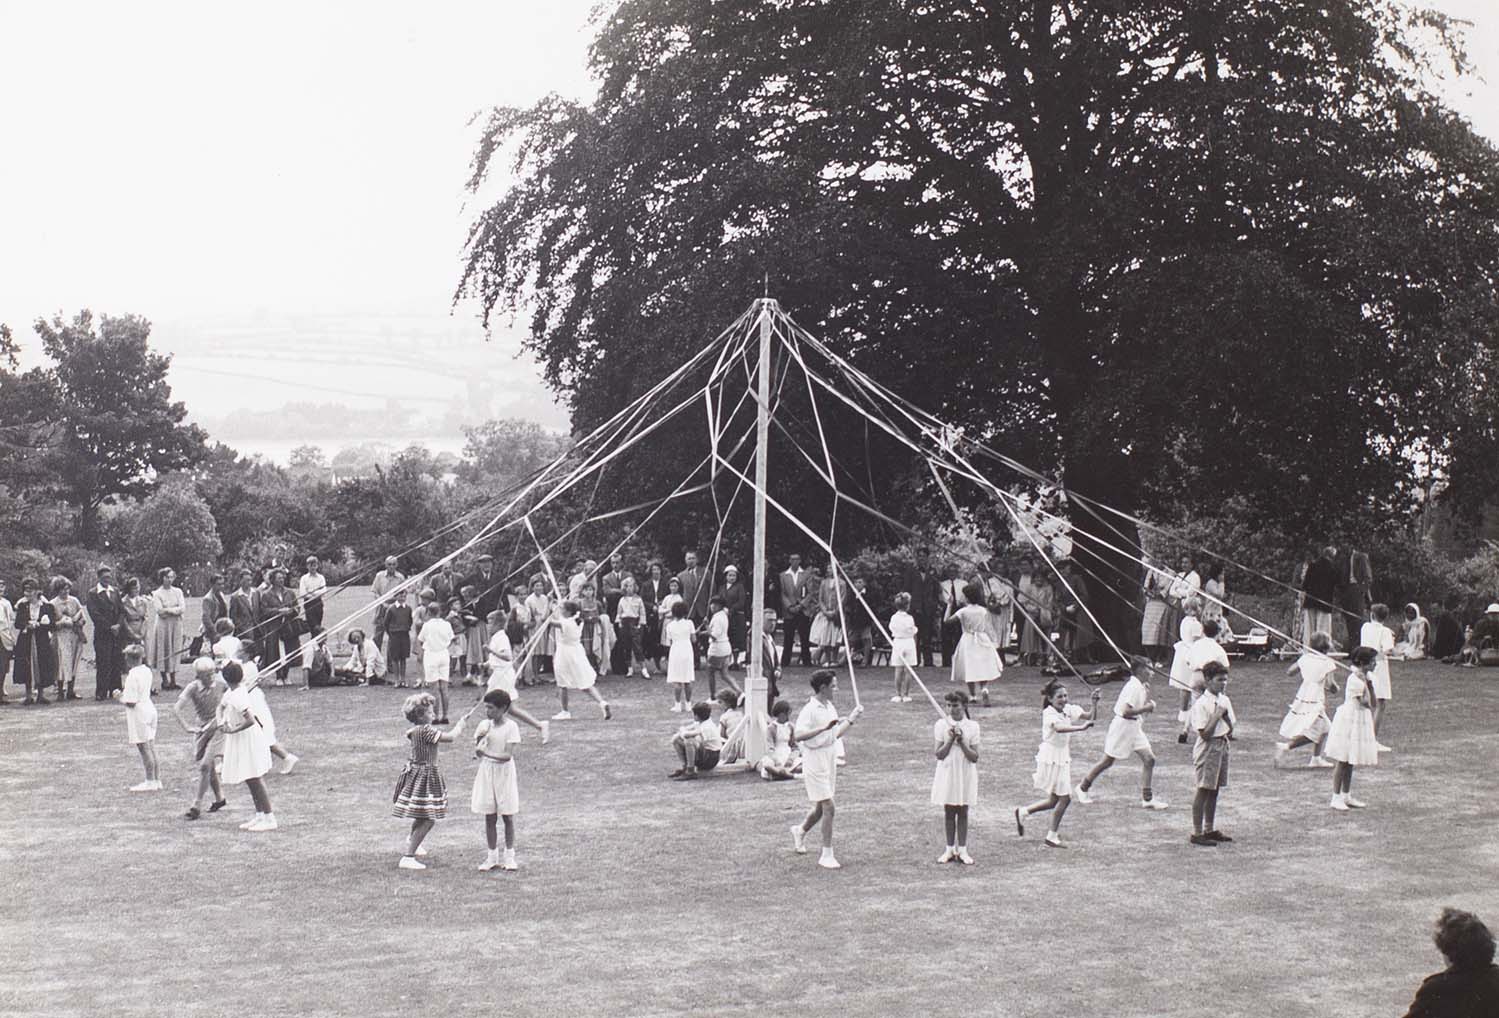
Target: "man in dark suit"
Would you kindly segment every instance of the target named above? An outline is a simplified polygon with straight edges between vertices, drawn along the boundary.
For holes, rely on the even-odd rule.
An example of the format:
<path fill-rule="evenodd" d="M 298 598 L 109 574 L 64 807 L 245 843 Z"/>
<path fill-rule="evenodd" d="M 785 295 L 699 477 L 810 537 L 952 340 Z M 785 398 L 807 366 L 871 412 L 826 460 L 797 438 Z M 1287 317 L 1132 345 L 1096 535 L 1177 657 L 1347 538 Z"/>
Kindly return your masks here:
<path fill-rule="evenodd" d="M 781 663 L 782 670 L 789 667 L 795 640 L 799 637 L 801 641 L 800 663 L 804 667 L 811 667 L 810 634 L 811 618 L 801 609 L 807 595 L 805 573 L 802 568 L 800 555 L 794 553 L 788 556 L 788 569 L 779 574 L 779 595 L 784 628 L 784 636 Z"/>
<path fill-rule="evenodd" d="M 119 628 L 122 620 L 122 604 L 118 590 L 113 587 L 111 567 L 101 565 L 97 571 L 97 585 L 86 594 L 85 604 L 93 629 L 96 678 L 95 700 L 108 700 L 113 692 L 121 689 Z"/>
<path fill-rule="evenodd" d="M 711 585 L 707 579 L 705 567 L 699 566 L 696 551 L 686 551 L 685 556 L 685 568 L 678 576 L 683 601 L 688 607 L 688 615 L 698 630 L 702 628 L 707 616 L 708 601 L 711 595 Z M 698 639 L 694 641 L 695 666 L 699 663 L 704 648 L 700 645 L 707 637 L 700 633 Z"/>
<path fill-rule="evenodd" d="M 488 616 L 495 611 L 505 612 L 509 607 L 502 575 L 495 570 L 493 555 L 485 553 L 478 557 L 476 572 L 462 581 L 461 586 L 471 586 L 475 588 L 474 614 L 478 617 L 473 624 L 479 631 L 482 644 L 486 646 L 491 635 L 487 621 Z"/>
<path fill-rule="evenodd" d="M 933 640 L 938 637 L 942 607 L 940 581 L 930 562 L 930 547 L 921 546 L 916 549 L 914 564 L 906 568 L 902 573 L 901 589 L 911 595 L 912 601 L 910 611 L 918 627 L 917 639 L 920 664 L 924 667 L 933 667 Z"/>

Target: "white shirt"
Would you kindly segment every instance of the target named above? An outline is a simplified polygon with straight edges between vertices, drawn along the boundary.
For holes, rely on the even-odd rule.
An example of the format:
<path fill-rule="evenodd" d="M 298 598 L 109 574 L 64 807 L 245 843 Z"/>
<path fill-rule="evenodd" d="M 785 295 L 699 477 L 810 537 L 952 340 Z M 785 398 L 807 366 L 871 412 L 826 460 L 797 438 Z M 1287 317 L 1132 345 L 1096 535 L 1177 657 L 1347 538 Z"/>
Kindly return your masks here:
<path fill-rule="evenodd" d="M 215 642 L 212 647 L 213 656 L 220 667 L 226 662 L 232 659 L 236 659 L 243 644 L 241 640 L 232 634 L 227 634 Z"/>
<path fill-rule="evenodd" d="M 1199 639 L 1188 649 L 1188 662 L 1192 675 L 1192 682 L 1199 685 L 1203 682 L 1202 669 L 1209 661 L 1217 661 L 1228 667 L 1230 661 L 1225 650 L 1216 640 Z"/>
<path fill-rule="evenodd" d="M 1142 709 L 1149 700 L 1149 691 L 1145 684 L 1136 676 L 1132 675 L 1119 695 L 1114 708 L 1114 714 L 1120 718 L 1126 718 L 1125 709 L 1129 708 L 1137 712 Z M 1127 720 L 1141 720 L 1139 713 L 1135 717 Z"/>
<path fill-rule="evenodd" d="M 1198 574 L 1194 569 L 1189 571 L 1174 578 L 1169 589 L 1169 597 L 1177 601 L 1182 601 L 1201 590 L 1201 582 Z"/>
<path fill-rule="evenodd" d="M 304 602 L 323 592 L 327 587 L 327 581 L 322 573 L 305 573 L 298 580 L 297 593 L 299 602 Z"/>
<path fill-rule="evenodd" d="M 514 720 L 507 716 L 497 724 L 487 719 L 480 723 L 475 734 L 476 748 L 491 756 L 506 756 L 512 754 L 512 747 L 521 742 L 520 732 Z M 481 764 L 487 763 L 502 767 L 504 762 L 481 757 Z"/>
<path fill-rule="evenodd" d="M 1360 633 L 1360 645 L 1368 646 L 1376 650 L 1382 655 L 1387 656 L 1393 652 L 1395 647 L 1394 633 L 1382 623 L 1375 621 L 1363 622 Z"/>
<path fill-rule="evenodd" d="M 910 614 L 904 611 L 897 611 L 892 616 L 889 623 L 889 629 L 892 639 L 912 640 L 917 636 L 918 628 L 914 619 Z"/>
<path fill-rule="evenodd" d="M 1077 723 L 1086 712 L 1080 705 L 1068 703 L 1061 712 L 1048 705 L 1043 711 L 1042 720 L 1042 735 L 1041 744 L 1043 749 L 1049 747 L 1054 750 L 1067 751 L 1070 746 L 1071 732 L 1060 732 L 1056 730 L 1059 725 L 1072 725 Z"/>
<path fill-rule="evenodd" d="M 152 670 L 142 663 L 131 668 L 125 678 L 120 700 L 129 708 L 143 708 L 147 713 L 155 714 L 150 698 L 152 682 Z"/>
<path fill-rule="evenodd" d="M 728 636 L 729 618 L 727 610 L 721 610 L 714 614 L 709 623 L 708 630 L 709 641 L 708 654 L 716 657 L 729 656 L 732 652 L 732 647 Z"/>
<path fill-rule="evenodd" d="M 1211 732 L 1206 735 L 1210 739 L 1228 734 L 1230 724 L 1236 726 L 1236 717 L 1226 692 L 1220 695 L 1205 691 L 1191 707 L 1189 723 L 1192 730 L 1201 733 L 1214 713 L 1218 710 L 1220 700 L 1227 709 L 1226 720 L 1220 720 Z"/>
<path fill-rule="evenodd" d="M 417 638 L 422 647 L 424 654 L 436 655 L 440 653 L 444 656 L 448 655 L 449 646 L 455 636 L 453 628 L 444 617 L 439 616 L 426 620 L 422 625 Z"/>
<path fill-rule="evenodd" d="M 697 725 L 700 739 L 704 748 L 710 750 L 722 750 L 724 742 L 719 723 L 710 718 Z"/>
<path fill-rule="evenodd" d="M 825 704 L 815 696 L 801 709 L 794 727 L 797 732 L 817 731 L 816 735 L 799 741 L 798 745 L 803 751 L 832 750 L 836 740 L 832 730 L 822 731 L 830 722 L 838 719 L 837 707 L 830 701 Z"/>

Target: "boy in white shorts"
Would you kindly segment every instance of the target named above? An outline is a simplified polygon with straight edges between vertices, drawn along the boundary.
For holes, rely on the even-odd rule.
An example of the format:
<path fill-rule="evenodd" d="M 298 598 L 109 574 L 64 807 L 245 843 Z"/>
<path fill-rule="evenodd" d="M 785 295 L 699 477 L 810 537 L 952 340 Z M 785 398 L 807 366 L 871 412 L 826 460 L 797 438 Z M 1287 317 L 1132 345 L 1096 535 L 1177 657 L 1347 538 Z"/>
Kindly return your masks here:
<path fill-rule="evenodd" d="M 820 821 L 822 829 L 822 848 L 818 863 L 822 868 L 837 869 L 841 868 L 833 853 L 834 793 L 836 778 L 838 741 L 863 710 L 857 705 L 847 718 L 840 719 L 831 698 L 837 688 L 836 673 L 829 669 L 819 669 L 812 674 L 810 681 L 814 695 L 800 712 L 795 725 L 794 741 L 802 754 L 802 774 L 808 798 L 813 804 L 805 820 L 791 828 L 795 852 L 806 854 L 805 837 Z"/>
<path fill-rule="evenodd" d="M 891 702 L 911 702 L 910 687 L 911 670 L 918 665 L 916 642 L 918 627 L 913 616 L 909 612 L 913 598 L 909 592 L 899 592 L 894 599 L 894 612 L 889 621 L 888 628 L 891 644 L 890 662 L 894 672 L 895 695 L 891 697 Z"/>
<path fill-rule="evenodd" d="M 1094 782 L 1116 762 L 1137 754 L 1142 764 L 1141 789 L 1141 807 L 1153 810 L 1167 809 L 1167 802 L 1154 798 L 1151 785 L 1155 760 L 1150 743 L 1143 731 L 1143 717 L 1154 712 L 1156 705 L 1150 694 L 1149 680 L 1153 667 L 1147 658 L 1136 656 L 1131 658 L 1131 676 L 1116 701 L 1113 718 L 1107 733 L 1103 757 L 1088 773 L 1076 789 L 1074 797 L 1080 804 L 1092 802 L 1088 792 Z"/>

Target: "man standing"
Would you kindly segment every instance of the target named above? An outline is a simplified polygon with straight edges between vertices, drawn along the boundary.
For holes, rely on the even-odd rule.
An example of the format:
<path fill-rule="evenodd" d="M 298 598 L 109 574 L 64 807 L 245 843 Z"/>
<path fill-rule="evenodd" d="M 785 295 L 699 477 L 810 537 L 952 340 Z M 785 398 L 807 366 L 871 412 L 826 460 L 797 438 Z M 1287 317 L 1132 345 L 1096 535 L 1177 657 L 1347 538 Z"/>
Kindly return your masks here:
<path fill-rule="evenodd" d="M 447 561 L 440 566 L 436 573 L 430 577 L 428 585 L 437 596 L 441 604 L 446 606 L 451 598 L 461 594 L 462 581 L 454 572 L 451 561 Z"/>
<path fill-rule="evenodd" d="M 697 629 L 701 630 L 706 619 L 708 601 L 711 594 L 710 585 L 707 581 L 705 568 L 698 565 L 697 552 L 688 550 L 685 554 L 685 569 L 678 575 L 683 601 L 688 607 L 688 614 Z M 702 652 L 701 643 L 707 636 L 700 632 L 698 638 L 694 640 L 695 668 Z"/>
<path fill-rule="evenodd" d="M 921 667 L 933 667 L 933 641 L 938 635 L 940 624 L 941 599 L 938 578 L 930 562 L 930 547 L 921 546 L 916 549 L 914 565 L 905 568 L 902 579 L 902 589 L 911 595 L 912 601 L 910 611 L 918 627 L 917 640 Z"/>
<path fill-rule="evenodd" d="M 228 600 L 222 590 L 224 579 L 222 574 L 214 573 L 209 579 L 209 588 L 201 600 L 201 629 L 190 645 L 189 656 L 195 659 L 199 656 L 205 644 L 211 649 L 216 638 L 215 629 L 217 619 L 229 616 Z"/>
<path fill-rule="evenodd" d="M 811 620 L 802 607 L 807 595 L 804 570 L 801 568 L 801 555 L 793 553 L 788 556 L 788 568 L 779 575 L 780 605 L 784 623 L 784 633 L 781 669 L 789 668 L 794 642 L 799 636 L 801 642 L 800 662 L 803 667 L 811 667 L 810 636 Z"/>
<path fill-rule="evenodd" d="M 375 574 L 371 588 L 372 598 L 379 598 L 405 581 L 407 577 L 397 569 L 398 561 L 395 556 L 390 556 L 385 559 L 385 568 Z M 385 635 L 384 628 L 385 617 L 388 609 L 388 602 L 382 601 L 376 608 L 373 626 L 374 631 L 373 638 L 377 650 L 382 647 Z"/>
<path fill-rule="evenodd" d="M 618 607 L 622 594 L 622 583 L 625 576 L 623 558 L 621 554 L 616 552 L 610 556 L 608 567 L 599 581 L 599 590 L 604 599 L 606 613 L 612 620 L 616 620 Z"/>
<path fill-rule="evenodd" d="M 1341 573 L 1335 561 L 1337 552 L 1335 547 L 1329 546 L 1324 548 L 1321 556 L 1309 566 L 1303 580 L 1305 621 L 1304 628 L 1304 640 L 1308 642 L 1313 634 L 1321 632 L 1332 635 L 1332 616 L 1340 586 Z"/>
<path fill-rule="evenodd" d="M 309 555 L 305 561 L 305 572 L 298 580 L 297 595 L 298 607 L 305 623 L 307 634 L 314 634 L 322 629 L 324 614 L 324 597 L 327 587 L 326 579 L 320 571 L 320 562 L 316 556 Z"/>
<path fill-rule="evenodd" d="M 119 632 L 122 619 L 122 605 L 119 593 L 112 585 L 112 570 L 107 566 L 102 565 L 97 569 L 97 586 L 88 592 L 85 605 L 93 627 L 96 679 L 95 700 L 107 700 L 115 692 L 121 689 Z"/>

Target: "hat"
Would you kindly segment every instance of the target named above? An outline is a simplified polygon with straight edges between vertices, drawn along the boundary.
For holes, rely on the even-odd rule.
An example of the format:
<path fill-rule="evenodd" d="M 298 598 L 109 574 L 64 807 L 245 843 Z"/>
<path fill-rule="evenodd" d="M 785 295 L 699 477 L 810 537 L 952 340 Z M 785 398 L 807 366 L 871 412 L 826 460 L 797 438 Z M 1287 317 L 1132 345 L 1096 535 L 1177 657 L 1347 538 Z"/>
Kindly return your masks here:
<path fill-rule="evenodd" d="M 733 572 L 737 575 L 738 571 L 737 567 L 733 565 L 727 565 L 724 570 L 725 573 Z"/>
<path fill-rule="evenodd" d="M 112 567 L 106 563 L 101 563 L 96 570 L 96 575 L 106 572 L 112 572 Z"/>
<path fill-rule="evenodd" d="M 1486 613 L 1499 613 L 1499 603 L 1492 603 L 1486 608 Z"/>

